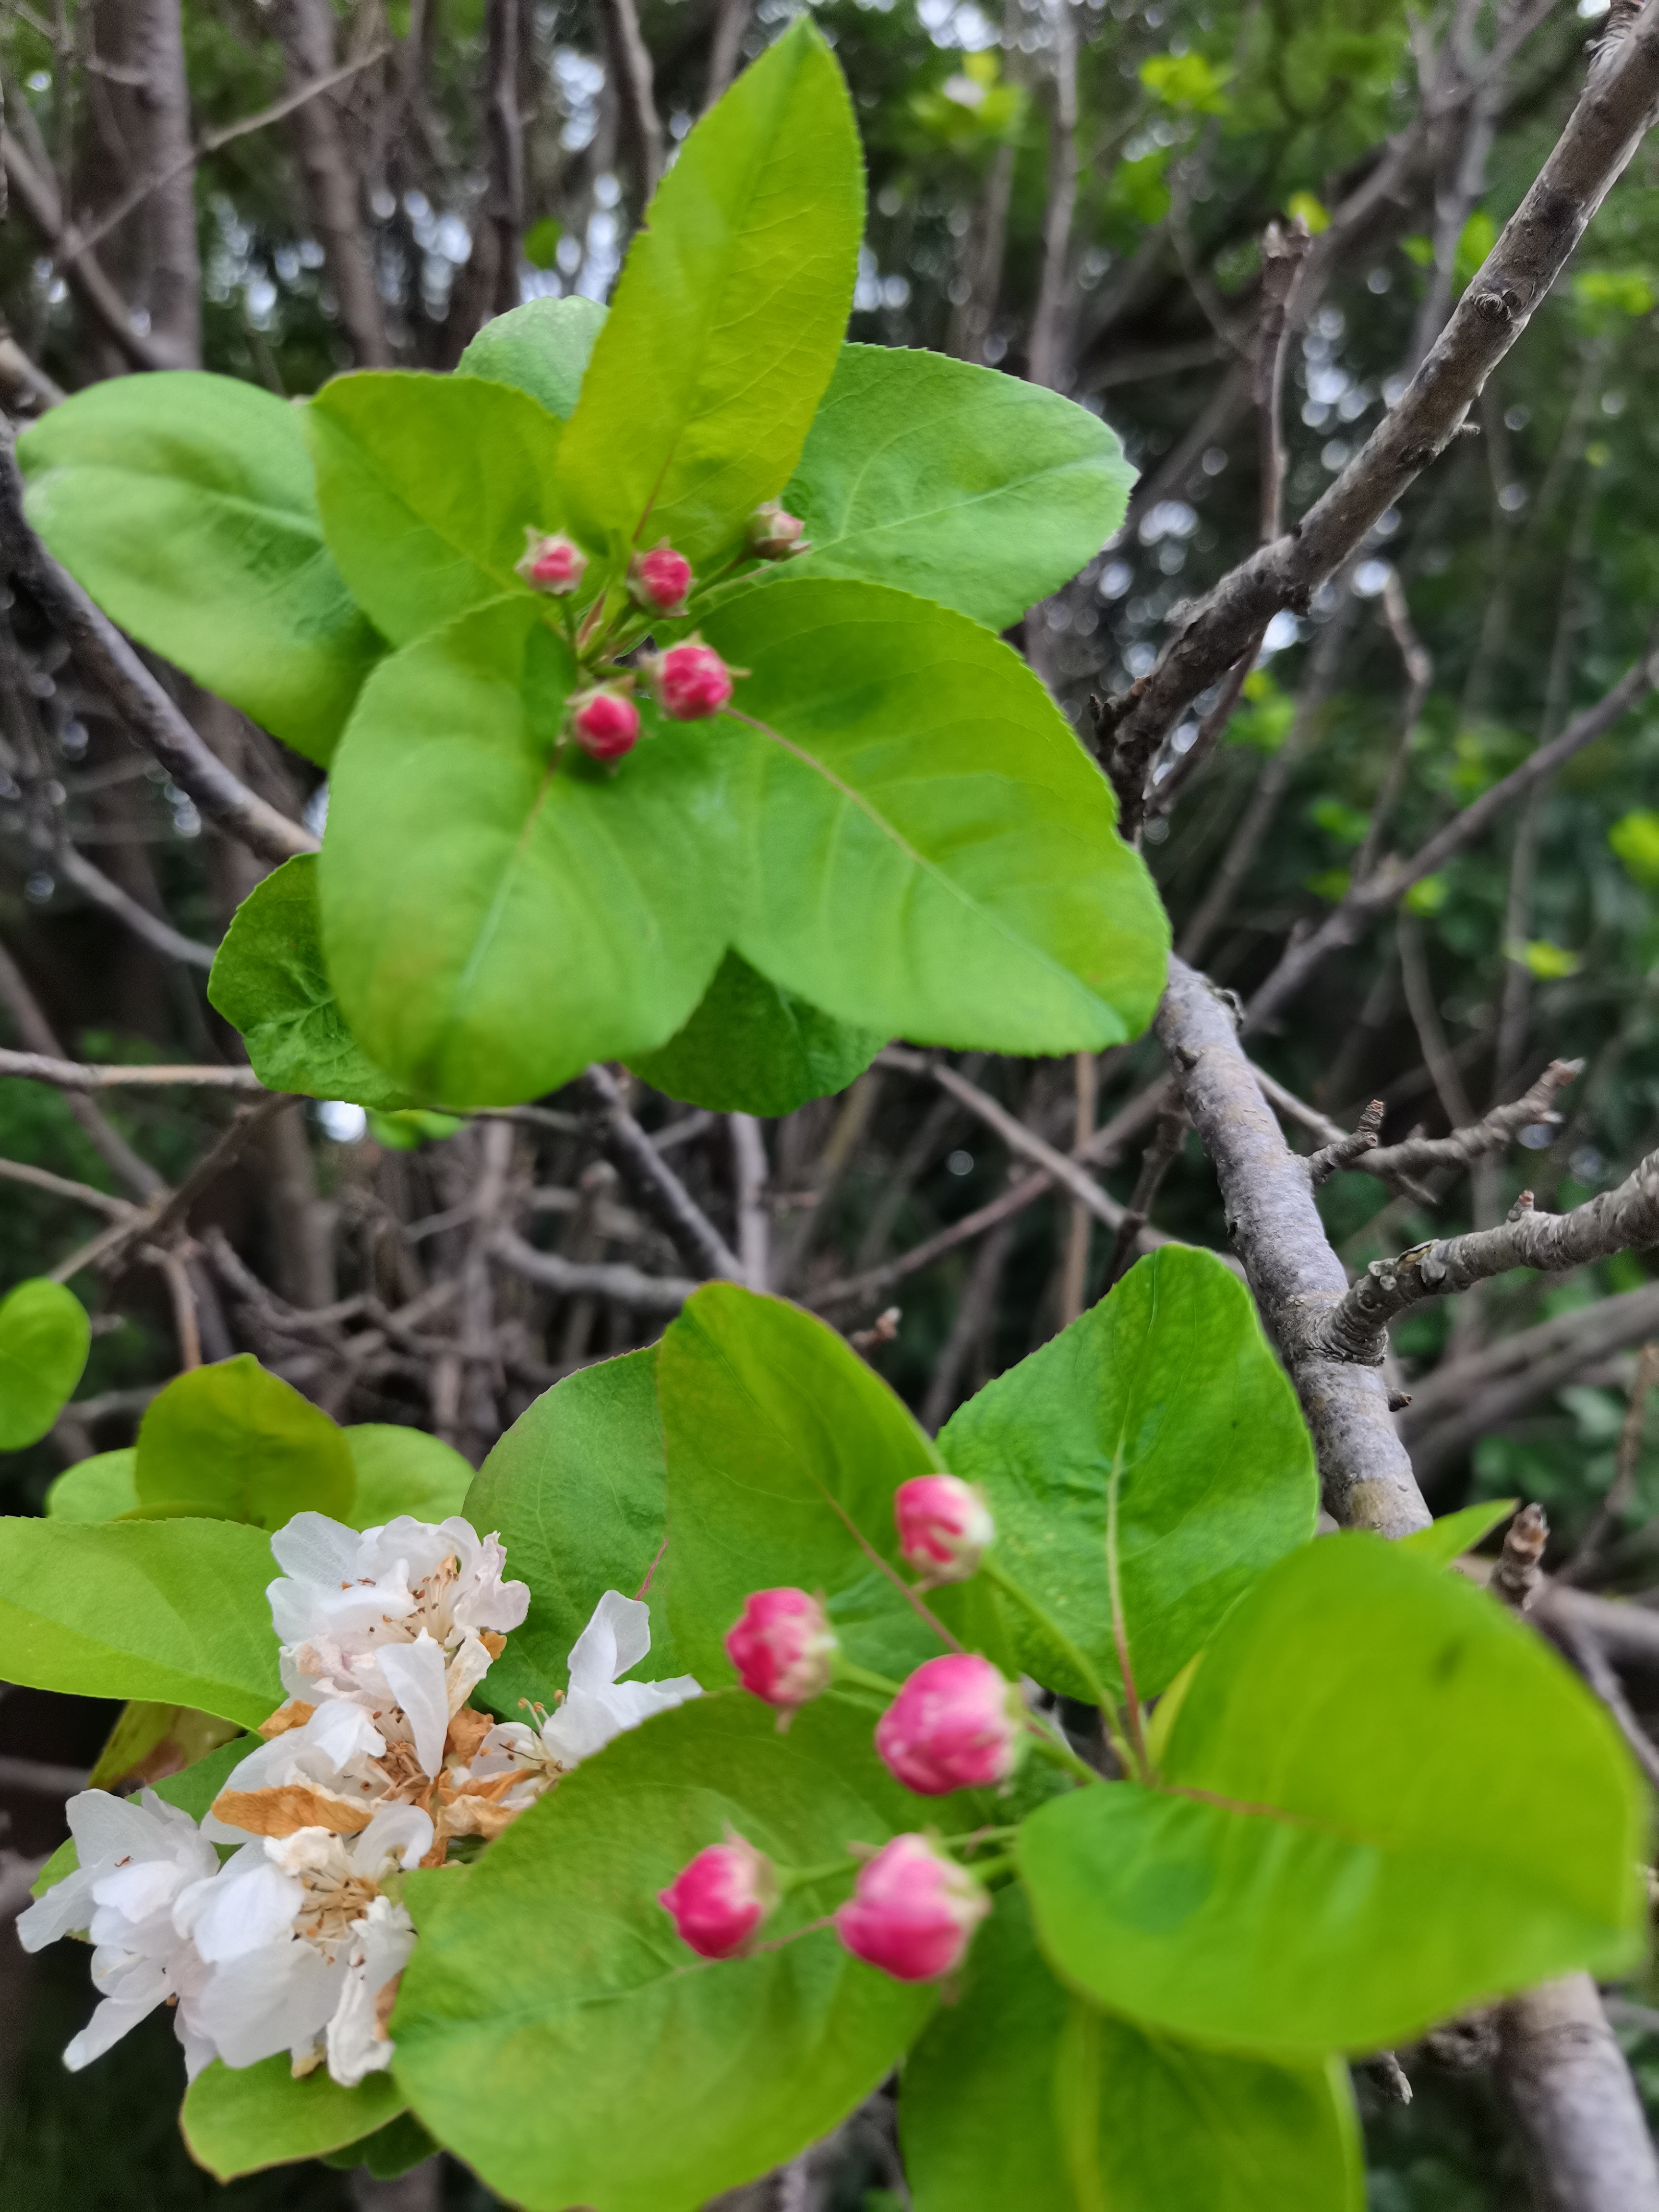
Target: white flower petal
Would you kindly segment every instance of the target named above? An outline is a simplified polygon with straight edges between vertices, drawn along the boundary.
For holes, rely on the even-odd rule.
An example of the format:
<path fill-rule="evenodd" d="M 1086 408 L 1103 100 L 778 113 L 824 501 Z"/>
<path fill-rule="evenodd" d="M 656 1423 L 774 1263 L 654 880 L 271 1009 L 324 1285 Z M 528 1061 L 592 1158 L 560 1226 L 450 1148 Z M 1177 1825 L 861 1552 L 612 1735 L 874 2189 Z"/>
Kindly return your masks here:
<path fill-rule="evenodd" d="M 167 1907 L 189 1876 L 174 1858 L 138 1860 L 94 1876 L 91 1888 L 95 1904 L 136 1924 Z"/>
<path fill-rule="evenodd" d="M 331 1963 L 311 1943 L 292 1940 L 249 1951 L 216 1967 L 193 2009 L 197 2030 L 212 2040 L 228 2067 L 247 2066 L 276 2053 L 307 2044 L 321 2033 L 337 2007 L 347 1972 L 343 1958 Z"/>
<path fill-rule="evenodd" d="M 34 1953 L 74 1931 L 88 1929 L 93 1908 L 91 1875 L 84 1869 L 77 1869 L 42 1894 L 19 1915 L 15 1923 L 18 1937 L 26 1952 Z"/>
<path fill-rule="evenodd" d="M 434 1831 L 429 1815 L 420 1808 L 408 1804 L 384 1807 L 346 1847 L 355 1869 L 376 1878 L 386 1860 L 396 1856 L 405 1869 L 414 1868 L 432 1847 Z"/>
<path fill-rule="evenodd" d="M 270 1862 L 260 1840 L 247 1844 L 217 1875 L 185 1890 L 174 1904 L 173 1923 L 179 1934 L 191 1938 L 203 1959 L 213 1965 L 237 1959 L 287 1936 L 305 1900 L 301 1883 Z"/>
<path fill-rule="evenodd" d="M 441 1770 L 449 1714 L 443 1647 L 423 1632 L 415 1643 L 386 1646 L 379 1655 L 380 1666 L 409 1723 L 423 1772 L 434 1778 Z"/>
<path fill-rule="evenodd" d="M 103 2054 L 141 2021 L 161 2002 L 165 1992 L 160 1990 L 151 2001 L 135 2002 L 106 1997 L 96 2008 L 87 2027 L 73 2038 L 64 2051 L 64 2063 L 70 2071 L 79 2071 Z"/>
<path fill-rule="evenodd" d="M 603 1595 L 568 1656 L 570 1692 L 594 1692 L 611 1685 L 647 1655 L 650 1648 L 649 1607 L 641 1601 L 628 1599 L 612 1589 Z"/>
<path fill-rule="evenodd" d="M 528 1586 L 525 1583 L 501 1579 L 507 1555 L 496 1533 L 482 1539 L 478 1559 L 453 1607 L 453 1620 L 461 1629 L 477 1631 L 488 1629 L 507 1633 L 521 1626 L 527 1613 L 530 1599 Z"/>

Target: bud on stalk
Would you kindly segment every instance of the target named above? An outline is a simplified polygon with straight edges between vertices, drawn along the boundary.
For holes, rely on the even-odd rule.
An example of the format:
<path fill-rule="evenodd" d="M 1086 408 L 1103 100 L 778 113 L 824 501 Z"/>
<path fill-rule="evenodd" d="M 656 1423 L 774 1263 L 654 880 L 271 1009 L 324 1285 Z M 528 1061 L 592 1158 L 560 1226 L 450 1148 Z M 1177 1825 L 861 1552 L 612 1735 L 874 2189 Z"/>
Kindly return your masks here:
<path fill-rule="evenodd" d="M 804 535 L 805 525 L 801 519 L 788 513 L 778 501 L 769 501 L 757 507 L 750 518 L 745 534 L 746 549 L 750 555 L 763 560 L 781 560 L 812 550 Z"/>
<path fill-rule="evenodd" d="M 854 1956 L 904 1982 L 936 1979 L 959 1966 L 976 1928 L 990 1910 L 990 1896 L 973 1875 L 948 1857 L 924 1835 L 911 1833 L 895 1837 L 860 1870 L 853 1895 L 833 1916 L 839 1939 Z"/>
<path fill-rule="evenodd" d="M 658 1897 L 672 1918 L 682 1939 L 702 1957 L 720 1960 L 743 1955 L 757 1929 L 780 1902 L 781 1888 L 770 1860 L 736 1832 L 728 1829 L 726 1840 L 700 1851 Z"/>
<path fill-rule="evenodd" d="M 714 649 L 695 640 L 672 647 L 644 663 L 645 672 L 660 708 L 673 719 L 689 720 L 706 718 L 717 713 L 732 696 L 733 673 Z"/>
<path fill-rule="evenodd" d="M 901 1485 L 894 1495 L 895 1515 L 902 1558 L 934 1584 L 964 1581 L 975 1574 L 994 1535 L 994 1523 L 980 1491 L 954 1475 L 941 1474 L 913 1478 Z"/>
<path fill-rule="evenodd" d="M 838 1644 L 820 1601 L 799 1589 L 781 1588 L 752 1593 L 746 1601 L 742 1614 L 725 1639 L 726 1650 L 746 1690 L 774 1705 L 789 1711 L 820 1695 L 830 1682 Z"/>
<path fill-rule="evenodd" d="M 909 1677 L 876 1727 L 875 1743 L 878 1754 L 898 1780 L 920 1795 L 943 1795 L 963 1788 L 981 1788 L 1001 1784 L 1013 1772 L 1026 1741 L 1026 1711 L 1018 1692 L 991 1662 L 976 1654 L 948 1654 L 923 1663 Z"/>
<path fill-rule="evenodd" d="M 640 720 L 637 708 L 625 688 L 619 684 L 598 688 L 576 695 L 572 701 L 572 731 L 577 743 L 595 761 L 611 762 L 630 751 L 640 736 Z"/>
<path fill-rule="evenodd" d="M 686 558 L 664 542 L 653 550 L 633 557 L 629 572 L 629 591 L 637 605 L 648 613 L 672 616 L 683 612 L 696 577 Z"/>
<path fill-rule="evenodd" d="M 515 566 L 516 571 L 532 587 L 552 596 L 566 596 L 577 589 L 587 565 L 587 558 L 566 534 L 544 535 L 527 527 L 526 552 Z"/>

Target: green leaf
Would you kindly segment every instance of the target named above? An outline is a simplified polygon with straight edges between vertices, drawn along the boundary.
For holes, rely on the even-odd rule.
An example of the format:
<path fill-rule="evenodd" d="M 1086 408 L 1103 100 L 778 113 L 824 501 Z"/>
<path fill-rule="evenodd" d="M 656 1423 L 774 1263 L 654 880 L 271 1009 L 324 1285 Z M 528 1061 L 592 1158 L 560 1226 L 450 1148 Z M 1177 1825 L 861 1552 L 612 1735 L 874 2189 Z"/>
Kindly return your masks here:
<path fill-rule="evenodd" d="M 969 1954 L 958 2002 L 940 2008 L 903 2069 L 899 2124 L 915 2212 L 1360 2212 L 1364 2194 L 1358 2137 L 1346 2068 L 1332 2058 L 1291 2066 L 1222 2053 L 1142 2030 L 1066 1992 L 1036 1951 L 1025 1899 L 1018 1888 L 1003 1891 Z"/>
<path fill-rule="evenodd" d="M 527 1692 L 550 1703 L 550 1691 L 566 1686 L 568 1653 L 607 1589 L 634 1597 L 650 1577 L 651 1679 L 665 1679 L 684 1671 L 670 1647 L 661 1555 L 666 1533 L 666 1479 L 655 1384 L 655 1347 L 649 1347 L 583 1369 L 554 1386 L 526 1411 L 489 1452 L 460 1510 L 477 1529 L 498 1531 L 507 1551 L 508 1573 L 532 1590 L 531 1609 L 489 1678 L 491 1694 L 502 1694 L 503 1667 L 527 1667 L 534 1678 Z"/>
<path fill-rule="evenodd" d="M 722 1642 L 751 1590 L 790 1584 L 823 1593 L 835 1626 L 855 1663 L 896 1678 L 939 1650 L 941 1638 L 905 1594 L 911 1577 L 900 1563 L 891 1495 L 901 1482 L 940 1467 L 935 1449 L 892 1391 L 831 1328 L 793 1305 L 726 1284 L 709 1284 L 694 1295 L 658 1346 L 658 1385 L 668 1464 L 672 1571 L 668 1607 L 679 1662 L 707 1686 L 734 1679 Z M 928 1604 L 952 1628 L 997 1656 L 1006 1645 L 990 1591 L 980 1582 L 934 1594 Z"/>
<path fill-rule="evenodd" d="M 313 761 L 325 763 L 364 678 L 382 648 L 323 543 L 311 464 L 296 410 L 252 385 L 201 372 L 172 372 L 95 382 L 43 416 L 18 438 L 18 459 L 28 480 L 27 515 L 51 550 L 119 625 Z"/>
<path fill-rule="evenodd" d="M 1101 1048 L 1144 1029 L 1162 992 L 1169 925 L 1142 861 L 1115 835 L 1113 793 L 1036 678 L 1012 650 L 964 617 L 878 585 L 805 578 L 755 586 L 718 608 L 703 626 L 709 643 L 752 676 L 738 684 L 727 726 L 745 726 L 753 825 L 739 951 L 778 985 L 844 1021 L 931 1043 L 1030 1054 Z"/>
<path fill-rule="evenodd" d="M 1319 1498 L 1313 1451 L 1293 1390 L 1265 1339 L 1248 1290 L 1209 1252 L 1171 1245 L 1142 1259 L 1101 1304 L 982 1390 L 955 1414 L 938 1439 L 947 1465 L 984 1488 L 997 1521 L 997 1564 L 1029 1591 L 1085 1656 L 1111 1696 L 1121 1694 L 1113 1620 L 1121 1625 L 1139 1698 L 1162 1692 L 1259 1573 L 1314 1535 Z M 1022 1668 L 1050 1686 L 1087 1699 L 1091 1689 L 1054 1638 L 1009 1608 Z"/>
<path fill-rule="evenodd" d="M 179 1771 L 149 1785 L 164 1802 L 178 1807 L 199 1823 L 235 1768 L 256 1746 L 247 1735 L 240 1735 Z M 37 1898 L 77 1869 L 78 1856 L 73 1837 L 65 1838 L 47 1861 L 31 1887 L 30 1894 Z"/>
<path fill-rule="evenodd" d="M 408 1091 L 371 1062 L 344 1025 L 324 964 L 316 890 L 317 857 L 307 854 L 286 861 L 262 880 L 238 908 L 216 952 L 207 988 L 210 1002 L 242 1035 L 255 1073 L 268 1089 L 328 1099 L 345 1099 L 378 1109 L 398 1109 L 414 1103 Z"/>
<path fill-rule="evenodd" d="M 37 1442 L 51 1430 L 80 1380 L 89 1349 L 90 1328 L 85 1309 L 71 1291 L 44 1276 L 19 1282 L 0 1303 L 0 1450 L 15 1450 Z"/>
<path fill-rule="evenodd" d="M 543 1095 L 589 1062 L 654 1048 L 683 1026 L 714 973 L 727 940 L 735 830 L 723 778 L 723 760 L 744 738 L 732 723 L 665 724 L 646 702 L 643 739 L 613 775 L 569 745 L 554 753 L 574 672 L 568 647 L 523 601 L 486 609 L 392 658 L 371 683 L 336 763 L 319 879 L 327 964 L 348 1023 L 373 1057 L 422 1094 L 452 1105 L 509 1103 Z"/>
<path fill-rule="evenodd" d="M 555 473 L 562 427 L 536 400 L 509 386 L 475 376 L 449 377 L 406 371 L 354 372 L 333 380 L 304 410 L 305 429 L 316 463 L 319 501 L 330 547 L 360 601 L 394 645 L 423 635 L 467 610 L 509 592 L 536 605 L 514 568 L 526 550 L 526 532 L 556 530 L 563 514 Z"/>
<path fill-rule="evenodd" d="M 380 1526 L 402 1514 L 434 1523 L 463 1513 L 474 1470 L 461 1454 L 442 1440 L 411 1427 L 392 1424 L 349 1425 L 341 1432 L 355 1471 L 355 1492 L 349 1508 L 338 1516 L 360 1529 Z"/>
<path fill-rule="evenodd" d="M 564 445 L 561 471 L 575 528 L 598 549 L 670 542 L 705 570 L 737 548 L 750 511 L 786 485 L 835 364 L 851 302 L 863 216 L 861 163 L 852 108 L 839 70 L 817 28 L 803 19 L 744 73 L 687 139 L 632 244 Z"/>
<path fill-rule="evenodd" d="M 1614 1977 L 1638 1954 L 1646 1911 L 1637 1871 L 1647 1843 L 1648 1811 L 1639 1779 L 1607 1715 L 1541 1639 L 1468 1583 L 1369 1535 L 1321 1539 L 1267 1572 L 1228 1617 L 1194 1677 L 1169 1738 L 1160 1790 L 1125 1783 L 1075 1792 L 1045 1806 L 1022 1828 L 1016 1847 L 1047 1954 L 1066 1979 L 1144 2025 L 1279 2055 L 1394 2046 L 1453 2012 L 1577 1967 Z"/>
<path fill-rule="evenodd" d="M 878 346 L 845 345 L 782 503 L 805 521 L 812 551 L 787 563 L 787 574 L 838 574 L 885 583 L 947 605 L 1000 630 L 1082 569 L 1121 524 L 1134 477 L 1114 432 L 1085 409 L 1038 386 L 934 353 Z"/>
<path fill-rule="evenodd" d="M 632 1072 L 670 1097 L 718 1111 L 741 1111 L 768 1117 L 787 1115 L 808 1100 L 839 1092 L 863 1071 L 886 1040 L 883 1034 L 841 1023 L 773 984 L 734 951 L 729 951 L 688 1024 L 659 1051 L 633 1058 Z"/>
<path fill-rule="evenodd" d="M 303 1510 L 341 1517 L 351 1510 L 356 1483 L 352 1455 L 337 1425 L 284 1381 L 264 1370 L 252 1355 L 242 1354 L 180 1374 L 151 1401 L 141 1421 L 136 1449 L 135 1485 L 141 1504 L 173 1506 L 276 1529 Z"/>
<path fill-rule="evenodd" d="M 362 2166 L 376 2179 L 393 2179 L 437 2154 L 440 2148 L 415 2117 L 406 2110 L 363 2140 L 324 2155 L 322 2164 L 337 2170 L 349 2171 Z"/>
<path fill-rule="evenodd" d="M 1449 1565 L 1472 1548 L 1516 1510 L 1517 1499 L 1484 1500 L 1444 1516 L 1398 1540 L 1402 1548 L 1433 1565 Z"/>
<path fill-rule="evenodd" d="M 252 1729 L 270 1714 L 283 1696 L 265 1591 L 274 1572 L 267 1534 L 229 1522 L 178 1520 L 87 1525 L 69 1521 L 0 1519 L 0 1678 L 17 1684 L 88 1696 L 187 1705 Z"/>
<path fill-rule="evenodd" d="M 533 2212 L 690 2212 L 720 2191 L 765 2172 L 826 2132 L 883 2079 L 935 2002 L 931 1989 L 900 1984 L 853 1960 L 826 1927 L 803 1933 L 847 1893 L 845 1876 L 794 1891 L 769 1927 L 767 1949 L 746 1959 L 702 1963 L 679 1942 L 655 1894 L 698 1850 L 720 1839 L 728 1822 L 781 1863 L 807 1868 L 840 1860 L 850 1838 L 877 1844 L 915 1822 L 914 1805 L 869 1753 L 867 1715 L 829 1701 L 803 1710 L 787 1737 L 753 1699 L 702 1698 L 629 1732 L 548 1793 L 468 1870 L 412 1876 L 406 1896 L 421 1931 L 392 2021 L 398 2074 L 423 2124 L 497 2191 Z"/>
<path fill-rule="evenodd" d="M 568 420 L 575 407 L 584 373 L 607 311 L 602 305 L 575 295 L 560 299 L 537 298 L 488 322 L 461 354 L 456 372 L 516 386 L 562 421 Z"/>
<path fill-rule="evenodd" d="M 343 2088 L 320 2067 L 301 2080 L 295 2080 L 288 2055 L 280 2053 L 247 2067 L 232 2069 L 216 2059 L 188 2087 L 179 2119 L 186 2142 L 196 2160 L 222 2182 L 289 2161 L 314 2158 L 356 2142 L 397 2118 L 406 2100 L 390 2073 L 370 2074 L 356 2088 Z"/>
<path fill-rule="evenodd" d="M 131 1447 L 96 1455 L 74 1464 L 56 1478 L 46 1493 L 45 1511 L 50 1518 L 83 1522 L 109 1521 L 137 1510 L 139 1504 L 134 1477 L 136 1451 Z"/>

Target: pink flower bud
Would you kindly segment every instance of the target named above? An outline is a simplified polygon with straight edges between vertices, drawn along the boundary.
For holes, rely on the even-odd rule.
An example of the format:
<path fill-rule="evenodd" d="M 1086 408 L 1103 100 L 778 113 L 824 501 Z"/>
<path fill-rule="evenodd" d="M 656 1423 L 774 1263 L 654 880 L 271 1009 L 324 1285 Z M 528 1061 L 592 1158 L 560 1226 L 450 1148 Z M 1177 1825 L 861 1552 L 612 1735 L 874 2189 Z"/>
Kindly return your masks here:
<path fill-rule="evenodd" d="M 854 1894 L 833 1916 L 842 1943 L 856 1957 L 903 1981 L 933 1980 L 960 1965 L 974 1932 L 990 1909 L 990 1896 L 972 1874 L 950 1859 L 922 1834 L 900 1834 L 880 1850 L 858 1873 Z"/>
<path fill-rule="evenodd" d="M 1025 1709 L 1018 1692 L 987 1659 L 975 1654 L 950 1654 L 926 1662 L 911 1674 L 876 1727 L 875 1743 L 879 1755 L 900 1782 L 921 1795 L 933 1795 L 1000 1784 L 1013 1771 L 1025 1743 Z"/>
<path fill-rule="evenodd" d="M 658 1897 L 673 1919 L 680 1937 L 701 1956 L 714 1960 L 742 1955 L 757 1929 L 776 1907 L 781 1893 L 770 1860 L 739 1835 L 728 1829 L 726 1840 L 700 1851 Z"/>
<path fill-rule="evenodd" d="M 517 573 L 536 589 L 554 596 L 565 596 L 577 589 L 587 565 L 587 558 L 566 534 L 544 535 L 527 528 L 526 553 L 515 565 Z"/>
<path fill-rule="evenodd" d="M 632 749 L 640 735 L 640 717 L 633 699 L 621 687 L 600 687 L 579 695 L 573 701 L 572 728 L 578 744 L 594 760 L 606 762 L 619 758 Z"/>
<path fill-rule="evenodd" d="M 830 1685 L 837 1642 L 821 1603 L 802 1589 L 781 1587 L 750 1594 L 741 1615 L 725 1639 L 726 1650 L 745 1688 L 771 1705 L 790 1710 L 818 1696 Z"/>
<path fill-rule="evenodd" d="M 686 558 L 665 543 L 631 560 L 629 574 L 629 589 L 637 604 L 647 611 L 672 616 L 682 611 L 695 581 L 693 572 Z"/>
<path fill-rule="evenodd" d="M 763 502 L 752 513 L 746 528 L 745 544 L 749 553 L 763 560 L 779 560 L 811 550 L 804 533 L 805 525 L 801 519 L 788 513 L 778 501 Z"/>
<path fill-rule="evenodd" d="M 733 673 L 713 648 L 695 641 L 671 647 L 646 665 L 647 676 L 662 711 L 675 719 L 690 720 L 715 714 L 732 696 Z"/>
<path fill-rule="evenodd" d="M 980 1491 L 954 1475 L 940 1474 L 915 1477 L 902 1484 L 895 1494 L 894 1507 L 902 1553 L 906 1562 L 938 1584 L 969 1579 L 976 1571 L 994 1534 L 994 1523 Z"/>

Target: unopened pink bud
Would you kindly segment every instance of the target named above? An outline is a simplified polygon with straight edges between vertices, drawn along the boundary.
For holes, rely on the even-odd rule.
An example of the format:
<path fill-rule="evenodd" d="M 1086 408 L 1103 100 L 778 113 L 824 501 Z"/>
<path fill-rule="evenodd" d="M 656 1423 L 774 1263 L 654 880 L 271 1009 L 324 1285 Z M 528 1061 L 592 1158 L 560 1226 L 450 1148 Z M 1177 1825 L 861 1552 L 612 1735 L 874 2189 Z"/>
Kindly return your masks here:
<path fill-rule="evenodd" d="M 757 1930 L 776 1907 L 781 1894 L 775 1870 L 769 1858 L 735 1832 L 728 1831 L 727 1840 L 701 1850 L 658 1897 L 673 1919 L 681 1938 L 702 1957 L 722 1960 L 743 1954 Z"/>
<path fill-rule="evenodd" d="M 994 1522 L 980 1491 L 954 1475 L 939 1474 L 913 1478 L 901 1485 L 894 1496 L 894 1508 L 902 1554 L 908 1565 L 923 1573 L 932 1583 L 952 1583 L 969 1579 L 976 1571 L 994 1535 Z"/>
<path fill-rule="evenodd" d="M 640 734 L 640 716 L 635 702 L 624 690 L 617 687 L 601 687 L 577 696 L 573 702 L 572 728 L 578 744 L 593 759 L 605 763 L 621 757 L 633 748 Z"/>
<path fill-rule="evenodd" d="M 912 1674 L 878 1723 L 874 1735 L 878 1753 L 899 1781 L 921 1795 L 943 1795 L 959 1789 L 987 1787 L 1001 1783 L 1013 1771 L 1025 1743 L 1025 1710 L 1018 1692 L 988 1660 L 975 1654 L 948 1654 L 923 1663 Z"/>
<path fill-rule="evenodd" d="M 661 709 L 673 719 L 690 720 L 708 717 L 718 712 L 732 696 L 733 672 L 714 649 L 696 641 L 672 646 L 647 664 L 647 672 Z"/>
<path fill-rule="evenodd" d="M 750 554 L 764 560 L 779 560 L 811 550 L 804 535 L 805 526 L 801 519 L 787 512 L 778 501 L 769 501 L 758 507 L 750 516 L 746 531 L 746 545 Z"/>
<path fill-rule="evenodd" d="M 554 596 L 565 596 L 577 589 L 587 565 L 587 558 L 566 534 L 544 535 L 527 528 L 526 553 L 515 565 L 517 573 L 536 589 Z"/>
<path fill-rule="evenodd" d="M 830 1684 L 838 1644 L 821 1602 L 800 1589 L 781 1588 L 755 1592 L 746 1600 L 742 1614 L 725 1639 L 726 1650 L 745 1689 L 775 1706 L 791 1710 L 818 1696 Z"/>
<path fill-rule="evenodd" d="M 636 603 L 647 611 L 670 616 L 682 612 L 695 580 L 690 562 L 665 543 L 633 559 L 629 570 L 629 588 Z"/>
<path fill-rule="evenodd" d="M 864 1865 L 857 1876 L 854 1894 L 833 1916 L 842 1943 L 856 1957 L 903 1981 L 929 1981 L 959 1966 L 976 1928 L 990 1910 L 990 1896 L 972 1874 L 946 1856 L 926 1836 L 913 1833 L 896 1836 Z"/>

